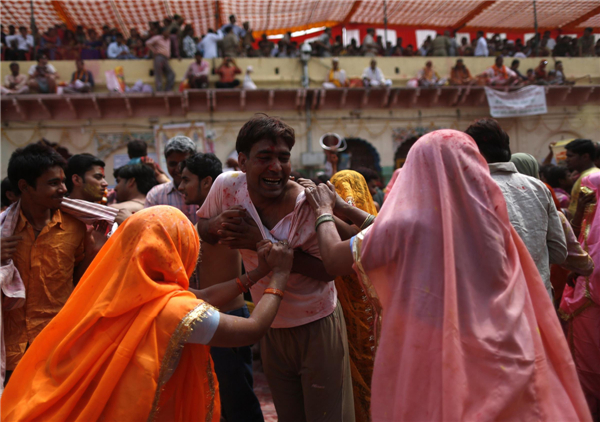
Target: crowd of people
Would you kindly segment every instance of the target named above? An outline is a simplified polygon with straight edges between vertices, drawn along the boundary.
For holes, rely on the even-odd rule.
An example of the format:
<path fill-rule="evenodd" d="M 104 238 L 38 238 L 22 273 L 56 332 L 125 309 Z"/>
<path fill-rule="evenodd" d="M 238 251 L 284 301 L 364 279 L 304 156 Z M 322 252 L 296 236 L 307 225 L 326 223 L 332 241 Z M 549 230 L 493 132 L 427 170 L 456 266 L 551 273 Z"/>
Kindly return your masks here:
<path fill-rule="evenodd" d="M 31 35 L 25 25 L 17 28 L 10 24 L 7 34 L 2 27 L 2 58 L 7 61 L 32 60 L 41 52 L 47 53 L 51 60 L 144 59 L 152 58 L 155 53 L 147 42 L 153 38 L 165 33 L 170 45 L 169 58 L 194 58 L 196 51 L 202 52 L 205 58 L 230 57 L 273 57 L 296 58 L 301 56 L 298 42 L 293 40 L 292 33 L 288 32 L 275 43 L 264 34 L 257 43 L 249 22 L 238 25 L 235 15 L 229 16 L 229 22 L 217 30 L 209 29 L 206 34 L 195 34 L 192 25 L 186 24 L 183 16 L 166 17 L 162 22 L 151 22 L 145 32 L 132 27 L 127 39 L 115 28 L 104 25 L 100 34 L 93 28 L 87 29 L 80 25 L 73 31 L 64 24 L 58 24 L 42 33 L 34 27 Z M 331 28 L 326 28 L 318 38 L 310 43 L 312 50 L 311 55 L 318 57 L 343 56 L 497 56 L 521 58 L 532 57 L 587 57 L 600 56 L 600 40 L 595 42 L 592 28 L 586 28 L 583 35 L 579 38 L 561 34 L 554 39 L 549 31 L 536 35 L 524 43 L 520 37 L 515 40 L 502 39 L 498 33 L 487 39 L 481 30 L 471 42 L 465 37 L 461 37 L 460 42 L 447 30 L 434 37 L 428 36 L 420 46 L 404 45 L 401 37 L 396 38 L 394 46 L 391 40 L 384 41 L 382 36 L 377 36 L 374 28 L 369 28 L 360 45 L 354 37 L 345 45 L 340 34 L 333 38 Z"/>
<path fill-rule="evenodd" d="M 264 34 L 256 44 L 249 23 L 238 26 L 235 15 L 229 16 L 229 22 L 216 31 L 209 29 L 207 34 L 199 38 L 195 36 L 193 29 L 180 15 L 158 22 L 151 22 L 147 31 L 143 33 L 132 27 L 128 40 L 115 29 L 105 25 L 100 36 L 95 30 L 77 26 L 75 32 L 60 23 L 41 34 L 34 27 L 34 34 L 29 34 L 27 27 L 21 26 L 17 32 L 14 26 L 9 26 L 7 35 L 2 27 L 2 60 L 14 61 L 10 66 L 11 74 L 5 76 L 2 87 L 2 94 L 47 93 L 86 93 L 94 90 L 93 74 L 85 69 L 84 60 L 113 59 L 152 59 L 156 91 L 171 91 L 175 88 L 176 76 L 168 60 L 174 58 L 193 58 L 180 86 L 180 90 L 191 88 L 207 88 L 209 75 L 214 74 L 220 76 L 215 88 L 232 88 L 257 89 L 252 79 L 253 68 L 240 69 L 235 62 L 235 57 L 299 57 L 298 43 L 292 40 L 292 33 L 288 32 L 275 44 Z M 396 45 L 383 46 L 381 36 L 376 36 L 374 28 L 369 28 L 359 47 L 355 39 L 344 46 L 340 35 L 332 39 L 331 28 L 327 29 L 311 44 L 311 55 L 318 57 L 361 56 L 496 56 L 496 63 L 483 74 L 473 77 L 460 58 L 452 70 L 449 78 L 440 78 L 429 62 L 409 84 L 415 86 L 462 85 L 475 83 L 485 85 L 569 84 L 564 75 L 561 62 L 555 60 L 555 70 L 545 70 L 547 60 L 542 60 L 536 69 L 528 69 L 525 75 L 518 70 L 519 59 L 529 57 L 588 57 L 600 55 L 600 41 L 595 44 L 591 28 L 587 28 L 582 37 L 572 40 L 567 36 L 559 36 L 554 40 L 548 31 L 531 39 L 524 45 L 520 39 L 513 41 L 503 39 L 497 34 L 487 40 L 481 30 L 471 44 L 465 37 L 458 44 L 448 31 L 426 39 L 421 47 L 414 49 L 412 45 L 403 46 L 401 37 L 396 40 Z M 350 78 L 334 64 L 326 84 L 327 88 L 346 86 L 391 86 L 391 80 L 385 79 L 372 60 L 361 77 Z M 59 82 L 59 76 L 49 60 L 75 60 L 75 71 L 70 78 Z M 35 59 L 38 63 L 30 67 L 26 75 L 20 74 L 18 61 Z M 124 90 L 148 92 L 153 88 L 139 81 L 138 85 Z M 503 64 L 504 59 L 511 60 L 510 68 Z M 218 64 L 213 60 L 221 56 L 224 60 Z M 236 76 L 244 74 L 242 81 Z"/>
<path fill-rule="evenodd" d="M 495 119 L 478 119 L 464 132 L 443 129 L 426 134 L 413 145 L 402 168 L 397 169 L 384 191 L 377 173 L 369 169 L 357 171 L 332 168 L 332 175 L 310 180 L 291 170 L 291 151 L 295 144 L 295 131 L 279 118 L 258 114 L 243 125 L 236 140 L 238 171 L 225 171 L 216 155 L 198 152 L 192 139 L 177 135 L 165 144 L 166 172 L 148 157 L 146 143 L 137 139 L 128 144 L 129 163 L 115 170 L 116 188 L 108 193 L 103 161 L 89 153 L 70 156 L 44 140 L 16 150 L 10 157 L 7 180 L 2 181 L 1 243 L 2 334 L 2 418 L 8 420 L 155 420 L 262 421 L 263 415 L 253 388 L 251 344 L 259 342 L 262 364 L 280 421 L 359 421 L 508 419 L 593 421 L 600 417 L 600 335 L 600 265 L 598 203 L 600 188 L 597 147 L 591 140 L 577 139 L 566 145 L 566 166 L 552 164 L 550 155 L 541 167 L 530 154 L 511 154 L 509 137 Z M 252 313 L 244 299 L 253 302 Z"/>

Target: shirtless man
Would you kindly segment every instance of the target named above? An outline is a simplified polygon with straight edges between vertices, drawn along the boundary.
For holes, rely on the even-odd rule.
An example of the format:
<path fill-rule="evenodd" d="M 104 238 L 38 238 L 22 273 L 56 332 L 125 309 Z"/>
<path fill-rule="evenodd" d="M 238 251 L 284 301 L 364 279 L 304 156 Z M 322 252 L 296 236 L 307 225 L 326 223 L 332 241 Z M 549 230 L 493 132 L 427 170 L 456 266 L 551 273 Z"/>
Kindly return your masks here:
<path fill-rule="evenodd" d="M 310 420 L 344 422 L 355 420 L 345 321 L 338 301 L 333 279 L 326 271 L 321 260 L 315 230 L 315 218 L 306 199 L 303 188 L 289 179 L 291 171 L 290 151 L 295 142 L 294 130 L 280 119 L 258 114 L 246 123 L 239 132 L 236 144 L 241 172 L 228 172 L 218 176 L 198 213 L 198 231 L 204 242 L 226 244 L 240 249 L 245 268 L 251 272 L 258 266 L 256 243 L 264 238 L 274 241 L 287 241 L 294 250 L 294 262 L 286 291 L 277 316 L 260 344 L 264 371 L 269 383 L 278 416 L 280 422 Z M 267 276 L 249 285 L 254 303 L 259 302 L 271 276 Z M 250 216 L 259 228 L 260 236 L 255 236 L 256 231 L 246 221 Z M 246 246 L 238 245 L 246 240 Z"/>
<path fill-rule="evenodd" d="M 250 345 L 245 347 L 229 348 L 211 347 L 211 354 L 219 383 L 222 414 L 228 422 L 245 421 L 264 421 L 259 402 L 253 390 L 252 353 Z M 199 262 L 194 276 L 196 280 L 190 280 L 190 287 L 197 289 L 203 289 L 241 276 L 241 255 L 237 249 L 230 249 L 227 245 L 211 244 L 201 240 L 201 249 Z M 214 154 L 196 153 L 180 163 L 181 181 L 178 188 L 184 198 L 186 205 L 197 205 L 202 206 L 211 189 L 213 182 L 222 172 L 222 164 Z M 241 293 L 235 299 L 220 307 L 221 312 L 240 317 L 249 318 L 249 312 Z M 249 271 L 248 275 L 253 280 L 259 280 L 256 271 Z M 248 224 L 246 226 L 253 229 L 256 235 L 260 236 L 257 226 Z"/>
<path fill-rule="evenodd" d="M 155 177 L 155 173 L 149 166 L 142 164 L 127 164 L 115 170 L 114 175 L 117 183 L 114 189 L 116 194 L 117 203 L 111 205 L 112 207 L 133 213 L 143 210 L 147 193 L 158 183 Z"/>

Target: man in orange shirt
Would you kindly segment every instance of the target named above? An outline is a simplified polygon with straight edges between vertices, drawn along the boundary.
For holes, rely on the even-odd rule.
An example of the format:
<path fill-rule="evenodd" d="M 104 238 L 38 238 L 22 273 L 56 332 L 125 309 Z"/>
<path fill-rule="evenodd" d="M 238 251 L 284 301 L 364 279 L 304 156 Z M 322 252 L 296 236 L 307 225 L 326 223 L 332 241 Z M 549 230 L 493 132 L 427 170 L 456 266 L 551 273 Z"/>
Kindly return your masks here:
<path fill-rule="evenodd" d="M 220 77 L 220 81 L 216 82 L 216 88 L 234 88 L 240 85 L 239 79 L 235 79 L 235 75 L 241 74 L 241 70 L 237 66 L 233 58 L 229 57 L 225 57 L 223 63 L 215 70 L 215 74 L 218 74 Z"/>
<path fill-rule="evenodd" d="M 59 208 L 66 192 L 64 168 L 66 164 L 65 160 L 51 148 L 38 144 L 34 144 L 16 150 L 11 156 L 8 167 L 9 180 L 20 192 L 20 213 L 13 235 L 2 239 L 2 265 L 12 259 L 25 285 L 26 299 L 24 306 L 4 312 L 3 317 L 6 354 L 7 381 L 31 343 L 62 308 L 73 290 L 75 284 L 83 274 L 99 249 L 98 237 L 86 236 L 86 226 L 82 222 L 67 214 L 61 212 Z"/>

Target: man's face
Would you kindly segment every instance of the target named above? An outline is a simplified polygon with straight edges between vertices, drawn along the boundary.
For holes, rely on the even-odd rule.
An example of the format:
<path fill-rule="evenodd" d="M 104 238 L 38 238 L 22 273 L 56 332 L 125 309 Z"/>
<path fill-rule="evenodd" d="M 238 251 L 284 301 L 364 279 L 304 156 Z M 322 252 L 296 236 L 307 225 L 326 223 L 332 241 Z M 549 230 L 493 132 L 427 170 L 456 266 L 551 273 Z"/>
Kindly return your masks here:
<path fill-rule="evenodd" d="M 76 64 L 76 68 L 78 71 L 82 71 L 84 69 L 84 65 L 83 61 L 77 61 Z"/>
<path fill-rule="evenodd" d="M 372 60 L 370 64 L 372 69 L 375 70 L 377 64 L 375 60 Z"/>
<path fill-rule="evenodd" d="M 19 31 L 24 38 L 27 34 L 27 29 L 25 28 L 21 28 Z"/>
<path fill-rule="evenodd" d="M 458 60 L 456 64 L 456 66 L 458 69 L 462 69 L 463 66 L 463 62 L 460 60 Z"/>
<path fill-rule="evenodd" d="M 19 73 L 19 65 L 17 64 L 15 64 L 10 66 L 10 69 L 13 75 L 13 76 L 17 76 Z"/>
<path fill-rule="evenodd" d="M 511 69 L 513 70 L 517 70 L 520 64 L 519 62 L 514 62 L 513 64 L 512 62 Z"/>
<path fill-rule="evenodd" d="M 117 203 L 128 201 L 130 198 L 130 189 L 128 185 L 128 179 L 117 177 L 116 181 L 117 183 L 114 189 L 116 194 Z"/>
<path fill-rule="evenodd" d="M 173 179 L 173 182 L 176 188 L 178 187 L 181 182 L 181 174 L 179 170 L 179 164 L 183 161 L 189 157 L 189 153 L 180 152 L 174 151 L 169 154 L 166 158 L 167 164 L 167 169 L 170 175 Z"/>
<path fill-rule="evenodd" d="M 377 193 L 378 181 L 377 179 L 372 179 L 367 183 L 369 190 L 370 194 L 374 197 Z"/>
<path fill-rule="evenodd" d="M 98 165 L 95 165 L 84 174 L 83 183 L 83 193 L 86 200 L 92 202 L 100 201 L 103 197 L 108 184 L 105 179 L 104 168 Z"/>
<path fill-rule="evenodd" d="M 500 56 L 496 58 L 495 62 L 497 67 L 499 67 L 503 66 L 503 58 Z"/>
<path fill-rule="evenodd" d="M 53 166 L 36 179 L 36 188 L 29 186 L 27 192 L 34 203 L 42 207 L 53 210 L 59 209 L 64 196 L 67 192 L 65 184 L 65 175 L 63 169 L 59 166 Z"/>
<path fill-rule="evenodd" d="M 570 171 L 574 171 L 574 170 L 578 171 L 582 168 L 585 163 L 585 155 L 581 155 L 568 150 L 566 152 L 566 161 L 567 167 Z"/>
<path fill-rule="evenodd" d="M 201 206 L 205 201 L 209 188 L 205 193 L 202 187 L 202 183 L 198 176 L 193 173 L 186 167 L 183 170 L 181 174 L 181 182 L 179 185 L 178 190 L 183 194 L 186 205 L 195 204 Z"/>
<path fill-rule="evenodd" d="M 239 158 L 239 162 L 241 170 L 246 173 L 248 189 L 264 198 L 277 198 L 283 193 L 291 172 L 290 149 L 282 139 L 278 139 L 275 144 L 269 140 L 262 140 L 253 145 L 248 158 L 244 153 L 240 153 Z"/>

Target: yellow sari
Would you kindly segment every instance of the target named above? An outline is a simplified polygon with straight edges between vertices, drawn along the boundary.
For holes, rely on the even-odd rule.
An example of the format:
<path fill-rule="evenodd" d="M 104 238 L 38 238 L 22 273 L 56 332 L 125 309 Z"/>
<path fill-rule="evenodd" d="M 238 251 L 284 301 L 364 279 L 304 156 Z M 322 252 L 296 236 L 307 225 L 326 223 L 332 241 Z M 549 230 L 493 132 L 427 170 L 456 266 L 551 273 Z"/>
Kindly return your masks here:
<path fill-rule="evenodd" d="M 355 255 L 356 271 L 362 276 L 352 275 L 337 277 L 335 283 L 339 301 L 342 307 L 346 323 L 353 385 L 356 422 L 370 421 L 371 381 L 380 324 L 381 306 L 375 292 L 368 279 L 361 270 L 360 260 L 356 260 Z M 378 215 L 366 182 L 363 176 L 353 170 L 345 170 L 337 173 L 332 177 L 331 181 L 340 197 L 349 204 L 373 215 Z M 355 239 L 355 243 L 363 241 L 360 233 Z"/>

